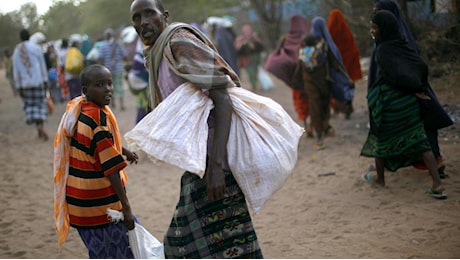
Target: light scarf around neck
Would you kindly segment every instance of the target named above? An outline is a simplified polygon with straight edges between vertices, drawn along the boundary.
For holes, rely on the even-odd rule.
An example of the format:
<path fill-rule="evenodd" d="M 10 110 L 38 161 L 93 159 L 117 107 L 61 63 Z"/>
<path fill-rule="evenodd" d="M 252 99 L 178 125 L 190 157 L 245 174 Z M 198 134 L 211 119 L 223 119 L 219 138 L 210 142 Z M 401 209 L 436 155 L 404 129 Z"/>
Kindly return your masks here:
<path fill-rule="evenodd" d="M 54 207 L 55 227 L 58 237 L 58 246 L 60 247 L 67 240 L 70 223 L 69 225 L 68 205 L 66 201 L 66 187 L 69 170 L 70 144 L 71 139 L 74 134 L 81 110 L 81 105 L 87 98 L 83 95 L 68 102 L 66 109 L 60 121 L 54 141 Z M 104 106 L 103 112 L 107 114 L 108 120 L 108 126 L 113 136 L 116 149 L 122 154 L 122 139 L 118 127 L 116 119 L 109 106 Z M 124 184 L 127 180 L 127 176 L 124 170 L 120 170 L 120 176 Z"/>
<path fill-rule="evenodd" d="M 213 88 L 233 86 L 240 86 L 240 81 L 237 75 L 219 54 L 212 42 L 200 31 L 192 26 L 185 23 L 172 23 L 165 28 L 156 41 L 154 45 L 146 47 L 143 51 L 146 66 L 149 71 L 149 82 L 152 108 L 155 108 L 162 100 L 158 84 L 158 70 L 160 66 L 160 62 L 165 58 L 171 70 L 177 75 L 183 78 L 197 86 L 204 88 Z M 200 44 L 186 37 L 182 37 L 175 39 L 171 38 L 178 29 L 185 29 L 189 31 L 204 43 Z M 197 53 L 205 55 L 196 55 Z"/>

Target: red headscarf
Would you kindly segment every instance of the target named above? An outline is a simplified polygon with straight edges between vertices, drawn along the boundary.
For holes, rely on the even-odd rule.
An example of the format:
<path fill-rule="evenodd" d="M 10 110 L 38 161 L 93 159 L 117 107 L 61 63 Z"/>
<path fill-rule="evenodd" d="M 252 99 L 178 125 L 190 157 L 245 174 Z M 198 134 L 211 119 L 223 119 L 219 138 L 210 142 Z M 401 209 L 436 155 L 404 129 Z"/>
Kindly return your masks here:
<path fill-rule="evenodd" d="M 333 9 L 330 13 L 327 26 L 331 36 L 339 51 L 342 57 L 343 63 L 350 77 L 354 82 L 362 78 L 362 74 L 360 62 L 360 54 L 352 33 L 343 15 L 339 9 Z"/>

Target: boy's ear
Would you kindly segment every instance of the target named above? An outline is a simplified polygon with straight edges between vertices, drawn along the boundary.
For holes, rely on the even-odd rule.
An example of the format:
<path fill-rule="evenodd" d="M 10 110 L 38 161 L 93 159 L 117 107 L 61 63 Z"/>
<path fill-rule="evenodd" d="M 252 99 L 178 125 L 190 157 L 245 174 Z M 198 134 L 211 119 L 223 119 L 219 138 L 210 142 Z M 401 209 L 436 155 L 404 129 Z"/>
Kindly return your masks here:
<path fill-rule="evenodd" d="M 86 86 L 82 86 L 82 93 L 86 95 L 87 91 L 87 87 Z"/>

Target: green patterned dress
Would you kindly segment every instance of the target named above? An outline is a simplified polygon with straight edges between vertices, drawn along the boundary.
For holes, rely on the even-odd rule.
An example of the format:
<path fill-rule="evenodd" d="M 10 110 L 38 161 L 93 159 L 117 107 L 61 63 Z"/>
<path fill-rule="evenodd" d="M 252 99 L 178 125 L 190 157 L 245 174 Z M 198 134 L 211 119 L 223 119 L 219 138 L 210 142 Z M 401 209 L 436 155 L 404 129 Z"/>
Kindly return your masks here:
<path fill-rule="evenodd" d="M 419 104 L 416 96 L 399 91 L 386 84 L 382 84 L 369 89 L 367 96 L 370 118 L 371 129 L 361 151 L 362 156 L 378 158 L 384 158 L 384 165 L 387 170 L 394 171 L 402 167 L 409 166 L 423 158 L 421 153 L 432 150 L 426 136 L 420 114 Z"/>

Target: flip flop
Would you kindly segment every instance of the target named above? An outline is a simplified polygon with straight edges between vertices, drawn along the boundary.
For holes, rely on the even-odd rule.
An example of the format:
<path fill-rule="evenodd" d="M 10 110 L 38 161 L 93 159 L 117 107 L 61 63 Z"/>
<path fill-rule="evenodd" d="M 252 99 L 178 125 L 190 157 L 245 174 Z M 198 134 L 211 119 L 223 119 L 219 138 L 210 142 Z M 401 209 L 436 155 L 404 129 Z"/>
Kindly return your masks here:
<path fill-rule="evenodd" d="M 427 190 L 428 195 L 434 198 L 442 200 L 442 199 L 446 199 L 447 197 L 446 193 L 445 195 L 441 190 L 441 192 L 435 191 L 430 188 L 430 189 Z"/>
<path fill-rule="evenodd" d="M 361 179 L 365 182 L 372 185 L 373 183 L 374 185 L 374 180 L 371 172 L 367 172 L 361 175 Z"/>

